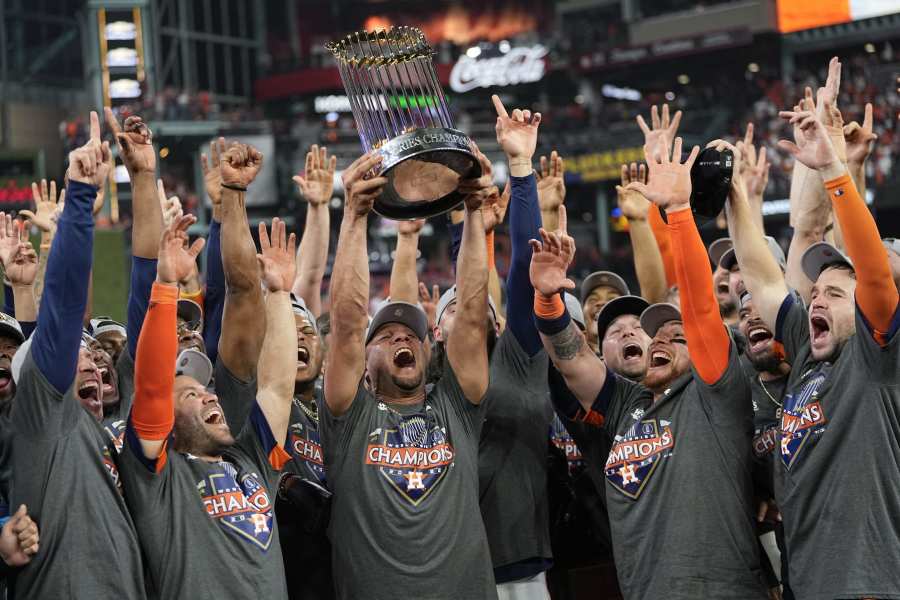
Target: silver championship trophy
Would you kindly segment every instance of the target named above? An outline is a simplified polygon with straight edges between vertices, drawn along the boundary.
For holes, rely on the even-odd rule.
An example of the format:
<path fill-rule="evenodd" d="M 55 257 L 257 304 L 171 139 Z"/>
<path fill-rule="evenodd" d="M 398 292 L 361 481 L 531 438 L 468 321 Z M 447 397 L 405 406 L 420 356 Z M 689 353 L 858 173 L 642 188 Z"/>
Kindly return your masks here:
<path fill-rule="evenodd" d="M 470 147 L 470 137 L 454 128 L 441 86 L 432 63 L 432 50 L 419 28 L 392 27 L 389 31 L 357 32 L 325 46 L 334 54 L 351 107 L 364 151 L 378 150 L 383 157 L 379 173 L 388 179 L 381 195 L 375 202 L 373 210 L 385 217 L 398 220 L 422 218 L 444 213 L 464 200 L 457 190 L 459 180 L 481 176 L 481 167 Z"/>

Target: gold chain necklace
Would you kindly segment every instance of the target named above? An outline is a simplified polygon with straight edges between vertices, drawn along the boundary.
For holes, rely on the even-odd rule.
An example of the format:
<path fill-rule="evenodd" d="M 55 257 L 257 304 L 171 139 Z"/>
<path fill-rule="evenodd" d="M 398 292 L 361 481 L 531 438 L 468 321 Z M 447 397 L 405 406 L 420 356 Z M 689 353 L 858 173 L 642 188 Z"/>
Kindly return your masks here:
<path fill-rule="evenodd" d="M 758 374 L 757 379 L 760 385 L 764 392 L 775 405 L 780 409 L 782 408 L 783 404 L 775 399 L 769 392 L 761 378 L 761 374 Z"/>

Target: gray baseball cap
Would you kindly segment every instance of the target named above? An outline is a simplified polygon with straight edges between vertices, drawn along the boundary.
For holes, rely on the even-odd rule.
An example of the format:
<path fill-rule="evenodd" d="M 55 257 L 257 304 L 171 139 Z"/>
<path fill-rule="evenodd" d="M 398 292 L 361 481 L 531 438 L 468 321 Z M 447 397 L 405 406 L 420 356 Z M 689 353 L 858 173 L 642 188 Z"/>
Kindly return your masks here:
<path fill-rule="evenodd" d="M 17 340 L 21 344 L 26 340 L 20 324 L 15 318 L 7 314 L 0 312 L 0 334 L 5 334 Z"/>
<path fill-rule="evenodd" d="M 366 336 L 365 342 L 367 346 L 379 329 L 390 323 L 399 323 L 408 327 L 413 331 L 420 341 L 425 341 L 428 329 L 427 317 L 422 309 L 410 303 L 397 301 L 384 304 L 374 315 L 369 325 Z"/>
<path fill-rule="evenodd" d="M 176 361 L 175 374 L 177 376 L 185 375 L 191 377 L 206 388 L 211 382 L 213 373 L 213 366 L 206 354 L 194 349 L 186 349 L 179 354 Z"/>
<path fill-rule="evenodd" d="M 445 311 L 457 300 L 457 289 L 455 284 L 441 295 L 436 308 L 436 314 L 435 325 L 440 324 Z M 488 297 L 488 306 L 492 317 L 495 323 L 497 323 L 497 310 L 494 302 L 490 295 Z"/>
<path fill-rule="evenodd" d="M 30 347 L 34 338 L 30 336 L 25 342 L 21 344 L 12 359 L 10 368 L 14 382 L 18 382 L 20 377 L 21 370 L 26 357 L 30 351 Z"/>
<path fill-rule="evenodd" d="M 640 318 L 643 313 L 650 305 L 644 298 L 632 295 L 626 295 L 614 299 L 605 304 L 598 314 L 597 318 L 598 338 L 601 344 L 606 331 L 615 319 L 623 315 L 633 315 Z"/>
<path fill-rule="evenodd" d="M 118 332 L 122 335 L 127 337 L 127 331 L 125 326 L 109 317 L 100 316 L 90 320 L 90 325 L 89 329 L 93 337 L 97 337 L 106 333 L 113 332 Z"/>
<path fill-rule="evenodd" d="M 682 316 L 678 308 L 671 304 L 665 303 L 657 303 L 650 306 L 644 310 L 640 316 L 640 323 L 645 332 L 652 338 L 653 338 L 661 327 L 666 323 L 673 320 L 682 321 Z"/>
<path fill-rule="evenodd" d="M 885 238 L 882 241 L 885 247 L 889 250 L 894 252 L 895 254 L 900 255 L 900 239 L 891 237 Z"/>
<path fill-rule="evenodd" d="M 853 264 L 849 257 L 827 242 L 817 242 L 809 247 L 804 253 L 801 260 L 801 265 L 804 273 L 810 281 L 815 282 L 825 267 L 837 264 L 842 264 L 854 269 Z"/>
<path fill-rule="evenodd" d="M 786 271 L 786 257 L 781 247 L 773 236 L 765 236 L 769 251 L 775 259 L 782 271 Z M 737 262 L 736 252 L 732 246 L 722 254 L 718 264 L 725 270 L 730 270 Z"/>
<path fill-rule="evenodd" d="M 732 241 L 729 236 L 728 237 L 720 238 L 712 242 L 708 248 L 708 254 L 711 261 L 714 266 L 719 266 L 723 256 L 727 251 L 732 249 L 733 245 Z"/>
<path fill-rule="evenodd" d="M 316 318 L 309 309 L 303 299 L 297 296 L 292 293 L 290 297 L 293 313 L 304 317 L 311 324 L 317 336 L 319 332 Z"/>
<path fill-rule="evenodd" d="M 564 302 L 567 310 L 572 320 L 584 331 L 586 328 L 584 313 L 581 304 L 575 296 L 565 291 L 564 296 Z"/>
<path fill-rule="evenodd" d="M 583 304 L 587 298 L 594 289 L 601 286 L 608 286 L 618 291 L 622 296 L 631 294 L 629 288 L 625 281 L 618 275 L 610 271 L 597 271 L 587 276 L 582 283 L 580 290 L 580 299 Z"/>

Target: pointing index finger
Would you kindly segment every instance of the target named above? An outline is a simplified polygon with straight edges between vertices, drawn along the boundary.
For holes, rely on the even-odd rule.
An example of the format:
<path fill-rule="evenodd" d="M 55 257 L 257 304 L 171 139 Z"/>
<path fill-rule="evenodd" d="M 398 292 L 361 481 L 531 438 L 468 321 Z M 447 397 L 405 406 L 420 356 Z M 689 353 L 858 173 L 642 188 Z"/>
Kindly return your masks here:
<path fill-rule="evenodd" d="M 565 206 L 562 203 L 558 208 L 558 225 L 559 229 L 563 234 L 567 234 L 567 214 Z"/>
<path fill-rule="evenodd" d="M 101 133 L 99 119 L 99 117 L 96 111 L 90 111 L 90 136 L 91 140 L 95 140 L 100 141 Z"/>
<path fill-rule="evenodd" d="M 499 117 L 508 118 L 509 116 L 503 104 L 498 95 L 494 94 L 492 97 L 492 101 L 497 114 Z"/>

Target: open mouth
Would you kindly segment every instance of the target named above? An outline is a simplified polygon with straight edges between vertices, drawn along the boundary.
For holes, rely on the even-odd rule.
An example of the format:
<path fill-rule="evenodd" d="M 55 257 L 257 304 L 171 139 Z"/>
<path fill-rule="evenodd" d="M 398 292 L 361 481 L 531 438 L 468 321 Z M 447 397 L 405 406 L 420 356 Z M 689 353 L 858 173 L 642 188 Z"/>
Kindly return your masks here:
<path fill-rule="evenodd" d="M 116 390 L 115 391 L 114 380 L 112 374 L 108 368 L 105 367 L 100 369 L 101 379 L 103 390 L 104 396 L 110 396 L 115 394 Z"/>
<path fill-rule="evenodd" d="M 749 330 L 748 335 L 748 342 L 749 340 L 751 350 L 757 350 L 766 345 L 769 341 L 773 339 L 773 334 L 768 329 L 761 327 L 757 327 Z"/>
<path fill-rule="evenodd" d="M 643 357 L 643 350 L 639 344 L 635 343 L 626 344 L 622 350 L 622 355 L 624 360 L 639 359 Z"/>
<path fill-rule="evenodd" d="M 661 367 L 666 366 L 672 362 L 672 357 L 667 353 L 660 350 L 656 350 L 652 352 L 650 359 L 650 368 Z"/>
<path fill-rule="evenodd" d="M 298 368 L 306 368 L 309 364 L 309 350 L 303 347 L 298 347 L 297 358 Z"/>
<path fill-rule="evenodd" d="M 393 356 L 393 360 L 396 367 L 403 368 L 415 366 L 415 356 L 411 349 L 403 347 L 397 350 Z"/>
<path fill-rule="evenodd" d="M 100 396 L 100 385 L 96 380 L 92 380 L 83 383 L 78 390 L 78 395 L 81 400 L 89 400 L 92 402 L 99 402 Z"/>
<path fill-rule="evenodd" d="M 220 425 L 225 423 L 224 416 L 219 408 L 212 408 L 205 414 L 203 419 L 205 424 L 214 425 Z"/>
<path fill-rule="evenodd" d="M 730 295 L 728 282 L 722 282 L 717 285 L 716 290 L 719 295 L 727 296 Z"/>
<path fill-rule="evenodd" d="M 0 391 L 4 391 L 10 386 L 12 382 L 11 371 L 7 368 L 0 368 Z"/>
<path fill-rule="evenodd" d="M 813 315 L 810 319 L 810 326 L 812 337 L 812 341 L 815 342 L 823 340 L 830 332 L 830 326 L 827 319 L 819 315 Z"/>

